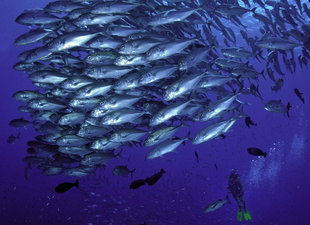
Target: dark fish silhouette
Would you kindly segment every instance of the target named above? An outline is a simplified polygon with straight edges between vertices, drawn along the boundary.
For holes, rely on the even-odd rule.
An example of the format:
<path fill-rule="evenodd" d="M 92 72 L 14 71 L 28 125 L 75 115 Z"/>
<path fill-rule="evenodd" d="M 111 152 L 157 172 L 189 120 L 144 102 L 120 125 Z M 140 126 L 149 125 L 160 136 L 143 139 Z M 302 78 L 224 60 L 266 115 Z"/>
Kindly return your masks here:
<path fill-rule="evenodd" d="M 288 119 L 290 117 L 289 112 L 290 108 L 292 107 L 290 103 L 291 102 L 288 102 L 286 107 L 287 109 L 286 114 L 287 112 Z"/>
<path fill-rule="evenodd" d="M 161 168 L 160 172 L 156 173 L 150 177 L 146 178 L 145 180 L 148 184 L 149 185 L 153 185 L 161 178 L 164 173 L 165 173 L 167 172 L 162 169 L 164 168 Z"/>
<path fill-rule="evenodd" d="M 264 152 L 258 148 L 252 147 L 250 148 L 247 149 L 247 150 L 249 154 L 256 156 L 264 156 L 266 159 L 267 154 L 268 153 Z"/>
<path fill-rule="evenodd" d="M 222 134 L 219 136 L 223 138 L 221 139 L 225 139 L 227 137 L 223 134 Z"/>
<path fill-rule="evenodd" d="M 302 93 L 296 88 L 295 87 L 294 91 L 297 97 L 304 103 L 305 103 L 305 99 L 302 97 L 303 93 Z"/>
<path fill-rule="evenodd" d="M 139 224 L 142 225 L 146 225 L 146 222 L 142 223 L 144 224 Z"/>
<path fill-rule="evenodd" d="M 66 192 L 72 188 L 72 187 L 77 186 L 75 187 L 79 188 L 79 181 L 77 180 L 73 183 L 65 182 L 58 185 L 55 189 L 56 192 L 58 193 L 62 193 Z"/>
<path fill-rule="evenodd" d="M 199 157 L 197 151 L 195 151 L 195 155 L 197 163 L 199 163 Z"/>
<path fill-rule="evenodd" d="M 12 134 L 8 137 L 7 142 L 7 143 L 11 144 L 15 142 L 16 139 L 20 139 L 20 131 L 17 136 L 15 136 Z"/>
<path fill-rule="evenodd" d="M 218 168 L 217 164 L 214 164 L 215 169 L 218 170 Z"/>
<path fill-rule="evenodd" d="M 248 115 L 245 119 L 245 121 L 246 125 L 249 129 L 250 125 L 257 126 L 257 123 L 254 123 Z"/>
<path fill-rule="evenodd" d="M 13 127 L 22 127 L 27 128 L 25 127 L 32 122 L 29 121 L 24 119 L 24 118 L 20 118 L 18 119 L 14 119 L 9 122 L 9 125 Z"/>
<path fill-rule="evenodd" d="M 130 184 L 130 189 L 136 189 L 146 184 L 146 181 L 143 179 L 139 179 L 134 181 Z"/>

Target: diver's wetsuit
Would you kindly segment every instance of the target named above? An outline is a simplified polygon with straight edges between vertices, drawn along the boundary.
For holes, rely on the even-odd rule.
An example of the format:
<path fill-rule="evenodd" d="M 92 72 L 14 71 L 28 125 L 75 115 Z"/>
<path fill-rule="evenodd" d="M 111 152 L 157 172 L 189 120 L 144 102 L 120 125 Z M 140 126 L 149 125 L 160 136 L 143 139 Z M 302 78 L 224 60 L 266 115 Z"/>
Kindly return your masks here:
<path fill-rule="evenodd" d="M 230 174 L 229 176 L 228 189 L 235 199 L 237 203 L 239 208 L 238 215 L 238 220 L 241 221 L 242 219 L 242 211 L 244 214 L 244 216 L 246 220 L 251 220 L 251 217 L 249 213 L 246 208 L 244 199 L 243 198 L 243 194 L 244 194 L 242 182 L 240 177 L 237 173 L 236 169 L 232 169 Z"/>

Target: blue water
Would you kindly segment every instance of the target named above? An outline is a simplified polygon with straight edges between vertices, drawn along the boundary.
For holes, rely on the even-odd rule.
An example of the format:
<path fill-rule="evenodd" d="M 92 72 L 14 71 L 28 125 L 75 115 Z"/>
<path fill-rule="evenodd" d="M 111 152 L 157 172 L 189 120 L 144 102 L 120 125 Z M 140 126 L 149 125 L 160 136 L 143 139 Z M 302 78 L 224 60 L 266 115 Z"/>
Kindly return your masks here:
<path fill-rule="evenodd" d="M 271 81 L 260 79 L 260 91 L 265 101 L 252 97 L 241 98 L 252 103 L 244 109 L 259 126 L 247 128 L 243 120 L 239 120 L 227 134 L 225 140 L 217 139 L 198 145 L 193 145 L 189 142 L 163 158 L 145 161 L 145 156 L 148 148 L 134 147 L 125 151 L 123 160 L 111 162 L 107 168 L 98 170 L 96 174 L 79 179 L 80 189 L 73 189 L 61 196 L 54 192 L 55 186 L 64 181 L 74 181 L 75 177 L 59 176 L 44 176 L 40 170 L 34 168 L 28 171 L 29 180 L 25 179 L 24 172 L 27 165 L 23 161 L 27 150 L 26 142 L 33 139 L 37 134 L 31 126 L 19 129 L 8 126 L 9 121 L 15 118 L 28 117 L 17 110 L 21 104 L 11 97 L 13 93 L 19 90 L 35 89 L 23 72 L 14 71 L 12 67 L 17 61 L 17 56 L 23 49 L 12 44 L 17 36 L 27 31 L 27 27 L 16 24 L 13 20 L 25 9 L 38 8 L 46 5 L 50 1 L 44 0 L 1 0 L 0 6 L 0 59 L 1 67 L 0 86 L 1 120 L 0 139 L 0 225 L 43 224 L 50 225 L 59 224 L 88 225 L 95 224 L 136 225 L 144 222 L 148 225 L 225 225 L 244 224 L 267 225 L 310 225 L 309 209 L 310 195 L 310 155 L 309 151 L 310 125 L 309 121 L 310 81 L 309 68 L 298 69 L 293 75 L 286 71 L 284 87 L 276 94 L 270 90 Z M 237 169 L 243 181 L 245 191 L 244 198 L 253 219 L 249 222 L 238 222 L 236 218 L 238 207 L 231 195 L 231 203 L 212 213 L 204 214 L 203 210 L 206 205 L 218 199 L 224 199 L 227 193 L 227 179 L 231 168 Z M 129 190 L 130 178 L 112 176 L 113 165 L 127 164 L 129 168 L 136 168 L 134 179 L 144 178 L 164 168 L 167 172 L 155 186 L 147 186 L 134 190 Z M 264 103 L 271 99 L 280 99 L 284 102 L 291 101 L 292 107 L 289 118 L 280 114 L 274 114 L 263 110 Z M 245 149 L 254 145 L 268 152 L 267 158 L 258 158 L 247 153 Z M 13 144 L 7 144 L 7 139 L 10 134 L 16 135 L 20 130 L 22 138 Z M 307 104 L 303 104 L 292 91 L 297 87 L 304 95 Z M 203 128 L 205 124 L 192 124 L 190 129 L 192 134 Z M 181 130 L 176 134 L 181 137 L 185 137 L 185 130 Z M 196 162 L 194 151 L 198 151 L 200 163 Z M 259 72 L 262 65 L 255 63 L 255 67 Z M 218 166 L 217 171 L 214 164 Z"/>

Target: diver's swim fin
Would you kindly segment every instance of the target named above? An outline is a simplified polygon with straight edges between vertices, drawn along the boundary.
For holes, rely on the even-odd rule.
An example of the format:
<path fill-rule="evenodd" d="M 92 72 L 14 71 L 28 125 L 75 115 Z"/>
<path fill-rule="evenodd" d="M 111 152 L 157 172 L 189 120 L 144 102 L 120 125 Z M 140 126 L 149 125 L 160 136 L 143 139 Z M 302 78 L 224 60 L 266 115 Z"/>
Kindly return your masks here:
<path fill-rule="evenodd" d="M 240 221 L 241 223 L 242 219 L 242 211 L 240 210 L 238 210 L 237 218 L 239 222 Z"/>
<path fill-rule="evenodd" d="M 252 220 L 252 218 L 250 214 L 246 209 L 244 213 L 244 218 L 246 221 L 251 220 Z"/>

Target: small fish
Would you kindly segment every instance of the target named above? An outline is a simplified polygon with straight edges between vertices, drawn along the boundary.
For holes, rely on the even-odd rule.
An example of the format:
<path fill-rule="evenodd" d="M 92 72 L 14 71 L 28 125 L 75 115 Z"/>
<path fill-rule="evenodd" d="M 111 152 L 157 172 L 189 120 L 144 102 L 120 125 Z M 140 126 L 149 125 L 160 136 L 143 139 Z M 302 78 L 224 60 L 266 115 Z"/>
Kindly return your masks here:
<path fill-rule="evenodd" d="M 257 126 L 257 123 L 254 123 L 248 115 L 245 119 L 245 121 L 246 125 L 249 129 L 250 125 Z"/>
<path fill-rule="evenodd" d="M 286 112 L 288 117 L 290 117 L 289 112 L 290 108 L 292 107 L 290 103 L 291 102 L 288 102 L 286 107 L 287 111 Z"/>
<path fill-rule="evenodd" d="M 132 179 L 133 175 L 133 174 L 136 169 L 129 170 L 127 166 L 128 165 L 122 165 L 124 166 L 120 165 L 122 166 L 116 166 L 113 170 L 113 174 L 117 175 L 118 176 L 128 176 L 126 175 L 130 174 Z"/>
<path fill-rule="evenodd" d="M 218 168 L 217 164 L 214 164 L 215 169 L 218 170 Z"/>
<path fill-rule="evenodd" d="M 20 131 L 17 136 L 15 136 L 12 134 L 8 137 L 7 142 L 7 143 L 11 144 L 15 142 L 16 139 L 20 139 Z"/>
<path fill-rule="evenodd" d="M 140 179 L 136 180 L 132 182 L 131 181 L 130 188 L 131 189 L 136 189 L 146 184 L 146 181 L 143 179 Z"/>
<path fill-rule="evenodd" d="M 195 155 L 197 163 L 199 163 L 199 157 L 197 151 L 195 151 Z"/>
<path fill-rule="evenodd" d="M 55 192 L 58 193 L 62 193 L 66 192 L 72 188 L 72 187 L 77 186 L 75 187 L 79 188 L 79 181 L 77 180 L 73 183 L 65 182 L 60 184 L 55 188 Z"/>
<path fill-rule="evenodd" d="M 161 178 L 164 173 L 166 173 L 166 171 L 161 168 L 160 172 L 156 173 L 150 177 L 146 178 L 145 181 L 146 181 L 148 185 L 153 185 Z"/>
<path fill-rule="evenodd" d="M 32 123 L 29 121 L 24 119 L 24 118 L 20 118 L 18 119 L 14 119 L 10 121 L 9 125 L 13 127 L 23 127 L 25 128 L 28 124 Z"/>
<path fill-rule="evenodd" d="M 264 152 L 258 148 L 252 147 L 250 148 L 247 149 L 247 150 L 249 154 L 256 156 L 264 156 L 265 159 L 267 155 L 267 154 L 268 153 Z"/>
<path fill-rule="evenodd" d="M 300 92 L 299 89 L 295 88 L 294 91 L 298 98 L 304 103 L 305 103 L 305 99 L 301 96 L 304 94 Z"/>
<path fill-rule="evenodd" d="M 146 222 L 142 223 L 144 224 L 139 224 L 142 225 L 146 225 Z"/>
<path fill-rule="evenodd" d="M 224 140 L 226 137 L 224 134 L 221 134 L 220 137 Z"/>
<path fill-rule="evenodd" d="M 220 208 L 226 204 L 227 203 L 231 204 L 230 199 L 229 201 L 228 194 L 224 200 L 220 199 L 216 201 L 211 203 L 205 207 L 204 212 L 205 213 L 211 212 L 216 210 Z"/>

